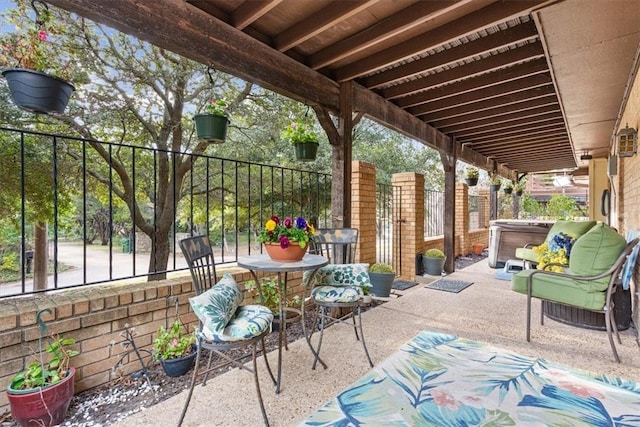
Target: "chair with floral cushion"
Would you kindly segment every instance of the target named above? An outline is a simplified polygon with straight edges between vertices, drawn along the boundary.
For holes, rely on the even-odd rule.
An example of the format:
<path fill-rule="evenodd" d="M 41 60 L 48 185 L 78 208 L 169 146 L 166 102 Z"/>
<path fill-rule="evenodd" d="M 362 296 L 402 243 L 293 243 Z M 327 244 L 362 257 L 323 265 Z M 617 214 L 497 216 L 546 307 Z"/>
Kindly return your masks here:
<path fill-rule="evenodd" d="M 364 288 L 371 288 L 368 272 L 369 264 L 355 263 L 356 248 L 358 237 L 358 230 L 354 228 L 344 228 L 340 229 L 318 229 L 314 239 L 312 251 L 329 259 L 329 265 L 312 272 L 305 272 L 303 280 L 307 287 L 311 289 L 311 300 L 317 307 L 316 315 L 320 316 L 319 323 L 316 318 L 310 335 L 313 335 L 316 324 L 320 334 L 318 344 L 314 350 L 315 356 L 312 369 L 315 369 L 318 361 L 326 368 L 326 364 L 319 358 L 325 328 L 334 323 L 349 323 L 347 319 L 351 318 L 356 340 L 361 340 L 369 365 L 373 366 L 364 338 L 361 315 L 361 306 L 365 292 Z M 342 309 L 348 309 L 349 313 L 342 315 Z M 358 321 L 356 325 L 356 316 Z"/>
<path fill-rule="evenodd" d="M 240 305 L 243 300 L 243 293 L 231 275 L 226 273 L 218 282 L 212 250 L 208 237 L 196 236 L 181 240 L 179 244 L 189 267 L 196 296 L 189 299 L 190 305 L 201 322 L 196 330 L 197 353 L 196 361 L 187 397 L 178 425 L 182 424 L 191 398 L 196 380 L 199 375 L 204 375 L 203 386 L 206 382 L 206 374 L 224 364 L 230 364 L 253 373 L 261 411 L 265 425 L 269 425 L 260 389 L 256 362 L 259 343 L 269 373 L 275 385 L 275 378 L 270 368 L 265 352 L 264 337 L 271 331 L 273 316 L 271 310 L 261 305 Z M 253 367 L 249 368 L 239 361 L 234 359 L 223 352 L 245 348 L 251 350 Z M 209 359 L 205 370 L 198 372 L 203 349 L 209 351 Z M 211 364 L 214 353 L 218 356 L 221 362 L 212 368 Z M 245 391 L 239 389 L 239 394 Z"/>

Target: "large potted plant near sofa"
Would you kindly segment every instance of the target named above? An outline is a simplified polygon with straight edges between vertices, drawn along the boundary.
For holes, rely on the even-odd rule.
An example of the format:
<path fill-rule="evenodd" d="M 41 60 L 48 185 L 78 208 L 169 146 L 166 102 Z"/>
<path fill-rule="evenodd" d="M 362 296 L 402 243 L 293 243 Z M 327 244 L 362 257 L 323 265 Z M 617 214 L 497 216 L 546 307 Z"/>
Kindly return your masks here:
<path fill-rule="evenodd" d="M 371 294 L 380 297 L 389 297 L 395 277 L 395 273 L 393 269 L 389 264 L 383 263 L 375 263 L 370 266 L 368 273 L 372 285 Z"/>
<path fill-rule="evenodd" d="M 31 363 L 23 370 L 13 376 L 7 389 L 7 395 L 11 409 L 11 416 L 23 427 L 52 426 L 61 424 L 65 417 L 74 393 L 74 380 L 76 371 L 74 367 L 69 366 L 69 359 L 79 353 L 69 348 L 76 341 L 71 338 L 64 338 L 60 336 L 50 336 L 48 344 L 43 349 L 42 336 L 39 343 L 39 352 Z"/>

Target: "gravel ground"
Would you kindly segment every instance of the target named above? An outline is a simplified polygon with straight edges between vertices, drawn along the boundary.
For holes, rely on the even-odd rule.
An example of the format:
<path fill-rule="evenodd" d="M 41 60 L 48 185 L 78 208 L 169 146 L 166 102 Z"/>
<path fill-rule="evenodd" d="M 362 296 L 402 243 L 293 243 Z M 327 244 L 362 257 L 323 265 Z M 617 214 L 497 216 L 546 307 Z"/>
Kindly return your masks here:
<path fill-rule="evenodd" d="M 164 373 L 159 363 L 151 361 L 148 367 L 148 381 L 142 376 L 121 378 L 111 383 L 76 394 L 72 401 L 65 422 L 60 426 L 65 427 L 106 427 L 148 407 L 152 406 L 188 388 L 191 377 L 191 372 L 184 376 L 175 378 L 169 377 Z M 456 270 L 464 268 L 487 257 L 486 249 L 482 255 L 470 255 L 456 259 Z M 290 342 L 303 338 L 301 324 L 296 322 L 288 325 L 287 334 Z M 0 427 L 17 427 L 18 425 L 11 417 L 9 411 L 0 416 Z M 277 348 L 278 332 L 272 332 L 266 339 L 267 352 Z M 225 372 L 227 368 L 220 370 L 217 374 Z M 307 323 L 309 328 L 311 322 L 308 318 Z M 247 362 L 251 357 L 247 352 Z"/>

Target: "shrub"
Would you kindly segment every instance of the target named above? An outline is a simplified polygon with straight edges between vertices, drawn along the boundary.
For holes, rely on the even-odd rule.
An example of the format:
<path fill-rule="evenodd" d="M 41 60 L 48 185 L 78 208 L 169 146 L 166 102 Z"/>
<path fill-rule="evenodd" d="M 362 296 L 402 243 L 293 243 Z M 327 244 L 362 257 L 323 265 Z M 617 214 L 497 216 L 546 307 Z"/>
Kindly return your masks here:
<path fill-rule="evenodd" d="M 425 255 L 426 257 L 433 258 L 443 258 L 446 256 L 445 255 L 441 250 L 434 248 L 427 250 L 427 251 Z"/>
<path fill-rule="evenodd" d="M 389 273 L 393 274 L 394 272 L 393 268 L 388 264 L 386 263 L 376 263 L 372 265 L 371 265 L 369 269 L 369 272 L 378 273 Z"/>

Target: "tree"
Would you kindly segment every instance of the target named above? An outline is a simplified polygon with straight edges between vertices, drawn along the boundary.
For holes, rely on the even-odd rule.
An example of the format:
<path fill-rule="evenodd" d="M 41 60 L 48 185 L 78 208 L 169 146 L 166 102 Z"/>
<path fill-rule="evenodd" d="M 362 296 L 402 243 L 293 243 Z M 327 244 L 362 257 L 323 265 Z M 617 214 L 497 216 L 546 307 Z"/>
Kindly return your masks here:
<path fill-rule="evenodd" d="M 547 211 L 548 215 L 560 219 L 565 218 L 570 218 L 574 213 L 576 209 L 576 203 L 574 199 L 566 195 L 562 194 L 555 194 L 551 196 L 551 197 L 547 205 Z"/>

